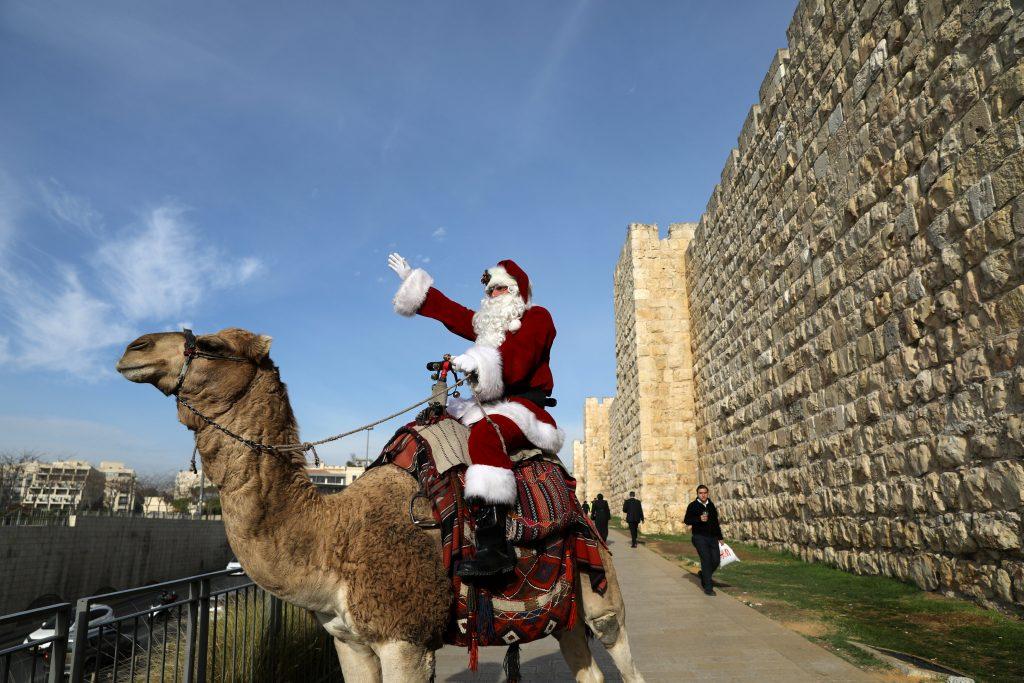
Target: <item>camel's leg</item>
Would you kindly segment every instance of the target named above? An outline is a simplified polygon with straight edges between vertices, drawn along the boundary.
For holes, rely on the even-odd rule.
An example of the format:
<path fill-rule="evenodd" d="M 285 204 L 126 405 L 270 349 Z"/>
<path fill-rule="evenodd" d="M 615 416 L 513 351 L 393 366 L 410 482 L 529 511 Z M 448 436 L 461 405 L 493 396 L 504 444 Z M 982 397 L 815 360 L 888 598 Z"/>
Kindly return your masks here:
<path fill-rule="evenodd" d="M 603 596 L 597 594 L 590 587 L 589 577 L 581 574 L 580 581 L 582 603 L 581 614 L 588 625 L 613 658 L 623 680 L 627 683 L 641 683 L 644 679 L 637 669 L 631 653 L 626 627 L 625 609 L 611 557 L 603 547 L 600 551 L 607 578 L 607 590 Z"/>
<path fill-rule="evenodd" d="M 585 628 L 580 620 L 572 630 L 559 632 L 555 634 L 559 642 L 560 649 L 563 656 L 574 676 L 574 680 L 578 683 L 603 683 L 604 679 L 603 674 L 593 657 L 586 637 Z"/>
<path fill-rule="evenodd" d="M 376 646 L 375 650 L 380 660 L 384 683 L 428 683 L 433 680 L 434 670 L 434 652 L 420 645 L 402 641 L 391 641 Z"/>
<path fill-rule="evenodd" d="M 347 642 L 334 638 L 334 644 L 341 666 L 344 679 L 353 683 L 381 683 L 381 663 L 374 651 L 367 645 Z"/>

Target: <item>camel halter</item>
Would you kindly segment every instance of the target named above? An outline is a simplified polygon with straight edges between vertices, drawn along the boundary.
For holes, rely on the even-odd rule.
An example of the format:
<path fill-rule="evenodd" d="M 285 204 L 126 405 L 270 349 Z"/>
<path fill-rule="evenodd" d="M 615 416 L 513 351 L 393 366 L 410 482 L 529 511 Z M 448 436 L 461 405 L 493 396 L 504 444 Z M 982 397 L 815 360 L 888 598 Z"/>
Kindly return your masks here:
<path fill-rule="evenodd" d="M 192 362 L 196 358 L 202 358 L 218 360 L 226 360 L 236 362 L 252 362 L 251 359 L 235 356 L 230 356 L 212 353 L 199 350 L 197 346 L 197 341 L 195 336 L 191 329 L 187 328 L 183 328 L 183 333 L 185 337 L 183 356 L 185 356 L 185 360 L 180 371 L 175 387 L 169 394 L 178 397 L 188 371 Z"/>

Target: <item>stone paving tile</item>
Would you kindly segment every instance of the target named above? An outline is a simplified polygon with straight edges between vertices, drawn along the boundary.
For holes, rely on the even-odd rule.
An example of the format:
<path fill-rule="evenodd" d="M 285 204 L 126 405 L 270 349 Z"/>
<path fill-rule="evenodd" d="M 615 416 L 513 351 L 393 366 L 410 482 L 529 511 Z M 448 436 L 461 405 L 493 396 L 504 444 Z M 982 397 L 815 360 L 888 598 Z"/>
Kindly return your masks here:
<path fill-rule="evenodd" d="M 699 586 L 685 571 L 646 548 L 631 549 L 625 536 L 613 531 L 609 539 L 627 607 L 627 628 L 637 666 L 649 683 L 707 680 L 744 682 L 783 681 L 787 683 L 831 681 L 840 683 L 872 680 L 866 674 L 834 655 L 721 592 L 715 597 L 704 596 Z M 448 646 L 437 653 L 437 680 L 479 683 L 503 681 L 502 663 L 506 648 L 481 648 L 479 672 L 469 672 L 467 650 Z M 522 646 L 521 665 L 524 682 L 573 681 L 553 637 Z M 611 659 L 597 641 L 592 641 L 594 656 L 608 681 L 622 681 Z M 727 580 L 727 569 L 721 579 Z"/>

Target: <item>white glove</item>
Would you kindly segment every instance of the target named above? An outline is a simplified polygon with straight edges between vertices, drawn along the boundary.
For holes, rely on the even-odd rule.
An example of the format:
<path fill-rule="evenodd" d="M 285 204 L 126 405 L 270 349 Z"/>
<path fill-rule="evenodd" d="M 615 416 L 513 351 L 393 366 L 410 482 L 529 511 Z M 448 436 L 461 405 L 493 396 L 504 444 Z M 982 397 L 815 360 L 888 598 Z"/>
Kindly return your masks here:
<path fill-rule="evenodd" d="M 410 275 L 413 270 L 405 258 L 397 253 L 391 253 L 388 257 L 388 267 L 394 271 L 403 281 Z"/>
<path fill-rule="evenodd" d="M 456 370 L 465 374 L 475 373 L 478 369 L 478 362 L 468 354 L 462 354 L 452 358 L 451 363 Z"/>

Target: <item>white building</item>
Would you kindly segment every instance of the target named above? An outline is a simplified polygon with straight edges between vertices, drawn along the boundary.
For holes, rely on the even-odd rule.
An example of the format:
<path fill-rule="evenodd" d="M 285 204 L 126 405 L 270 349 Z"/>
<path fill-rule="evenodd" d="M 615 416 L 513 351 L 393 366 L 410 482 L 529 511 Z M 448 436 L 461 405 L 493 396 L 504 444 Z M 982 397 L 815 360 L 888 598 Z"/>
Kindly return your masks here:
<path fill-rule="evenodd" d="M 132 512 L 135 508 L 137 498 L 136 493 L 136 474 L 133 468 L 127 467 L 122 462 L 108 461 L 101 461 L 98 470 L 105 475 L 104 498 L 104 507 L 115 512 Z"/>
<path fill-rule="evenodd" d="M 184 498 L 191 499 L 198 495 L 198 490 L 200 486 L 200 479 L 202 475 L 202 470 L 194 473 L 188 470 L 182 470 L 177 473 L 174 485 L 173 496 L 176 500 Z M 204 486 L 212 486 L 208 479 Z"/>
<path fill-rule="evenodd" d="M 174 507 L 161 496 L 146 496 L 143 501 L 143 511 L 144 515 L 150 515 L 157 516 L 175 512 Z"/>
<path fill-rule="evenodd" d="M 324 465 L 320 467 L 307 467 L 307 473 L 313 482 L 322 493 L 332 493 L 342 490 L 349 485 L 365 472 L 366 467 L 354 466 L 338 466 Z"/>
<path fill-rule="evenodd" d="M 22 504 L 38 510 L 71 511 L 90 507 L 103 501 L 105 476 L 88 462 L 72 460 L 49 463 L 31 463 L 32 467 L 27 467 L 22 489 Z"/>

